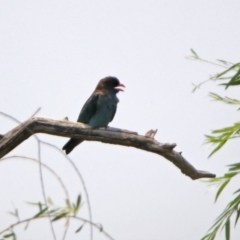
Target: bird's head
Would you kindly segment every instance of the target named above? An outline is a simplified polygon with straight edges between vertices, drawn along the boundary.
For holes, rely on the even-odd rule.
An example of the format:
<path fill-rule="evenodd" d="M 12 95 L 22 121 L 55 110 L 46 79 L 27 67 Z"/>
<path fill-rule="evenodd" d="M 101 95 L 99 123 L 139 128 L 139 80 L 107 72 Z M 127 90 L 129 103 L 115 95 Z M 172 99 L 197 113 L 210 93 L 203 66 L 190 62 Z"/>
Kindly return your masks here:
<path fill-rule="evenodd" d="M 106 77 L 100 80 L 96 88 L 96 90 L 106 91 L 115 92 L 113 93 L 118 93 L 120 91 L 125 91 L 121 88 L 126 87 L 122 84 L 121 84 L 119 80 L 115 77 L 107 76 L 109 77 Z"/>

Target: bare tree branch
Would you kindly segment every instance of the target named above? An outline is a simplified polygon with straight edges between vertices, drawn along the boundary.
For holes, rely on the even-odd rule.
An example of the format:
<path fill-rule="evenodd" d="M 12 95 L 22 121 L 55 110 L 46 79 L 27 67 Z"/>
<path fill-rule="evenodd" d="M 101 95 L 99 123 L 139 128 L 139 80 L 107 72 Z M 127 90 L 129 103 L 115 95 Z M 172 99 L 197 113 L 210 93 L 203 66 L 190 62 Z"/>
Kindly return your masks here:
<path fill-rule="evenodd" d="M 186 161 L 180 153 L 173 150 L 176 145 L 175 143 L 171 144 L 167 143 L 161 143 L 150 137 L 142 136 L 134 132 L 114 128 L 100 129 L 94 129 L 87 125 L 81 123 L 71 122 L 64 120 L 56 120 L 38 117 L 33 117 L 21 124 L 4 135 L 0 140 L 0 159 L 15 148 L 20 144 L 31 136 L 37 133 L 42 133 L 60 136 L 64 137 L 73 138 L 90 141 L 99 141 L 105 143 L 120 145 L 124 146 L 133 147 L 154 153 L 155 153 L 167 159 L 180 169 L 182 173 L 188 176 L 193 180 L 201 178 L 214 178 L 215 174 L 203 171 L 196 170 L 190 163 Z"/>

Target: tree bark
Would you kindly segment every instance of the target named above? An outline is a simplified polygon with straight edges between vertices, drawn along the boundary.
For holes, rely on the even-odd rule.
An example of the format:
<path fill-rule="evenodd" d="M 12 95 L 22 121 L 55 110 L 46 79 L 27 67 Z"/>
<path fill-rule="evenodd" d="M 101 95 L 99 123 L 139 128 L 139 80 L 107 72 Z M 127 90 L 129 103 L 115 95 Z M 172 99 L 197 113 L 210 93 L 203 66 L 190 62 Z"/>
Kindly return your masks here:
<path fill-rule="evenodd" d="M 4 135 L 1 135 L 0 140 L 0 158 L 1 158 L 11 151 L 24 141 L 34 134 L 38 133 L 42 133 L 65 137 L 70 138 L 74 138 L 89 141 L 98 141 L 100 142 L 137 148 L 142 150 L 151 152 L 159 155 L 167 159 L 180 169 L 182 173 L 188 176 L 193 180 L 201 178 L 214 178 L 215 174 L 203 171 L 197 170 L 188 162 L 184 158 L 180 153 L 173 150 L 176 144 L 162 143 L 158 142 L 147 133 L 146 136 L 139 135 L 135 132 L 114 128 L 98 129 L 94 129 L 87 125 L 81 123 L 66 121 L 68 120 L 56 120 L 38 117 L 33 117 L 21 124 Z"/>

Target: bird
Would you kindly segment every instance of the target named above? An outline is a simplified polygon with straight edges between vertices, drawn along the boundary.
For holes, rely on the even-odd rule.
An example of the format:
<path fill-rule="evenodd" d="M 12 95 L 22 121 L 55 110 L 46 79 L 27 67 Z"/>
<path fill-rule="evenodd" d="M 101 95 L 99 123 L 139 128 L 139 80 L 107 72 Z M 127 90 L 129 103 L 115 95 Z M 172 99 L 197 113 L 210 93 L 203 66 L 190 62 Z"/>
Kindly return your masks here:
<path fill-rule="evenodd" d="M 116 95 L 119 91 L 123 91 L 123 87 L 125 88 L 124 84 L 120 83 L 120 81 L 115 77 L 109 76 L 100 80 L 92 94 L 83 106 L 78 117 L 77 121 L 82 123 L 87 124 L 93 128 L 107 127 L 109 123 L 113 120 L 117 109 L 117 105 L 119 101 L 118 97 Z M 67 155 L 78 145 L 84 140 L 77 139 L 72 138 L 63 146 L 62 151 L 63 149 Z"/>

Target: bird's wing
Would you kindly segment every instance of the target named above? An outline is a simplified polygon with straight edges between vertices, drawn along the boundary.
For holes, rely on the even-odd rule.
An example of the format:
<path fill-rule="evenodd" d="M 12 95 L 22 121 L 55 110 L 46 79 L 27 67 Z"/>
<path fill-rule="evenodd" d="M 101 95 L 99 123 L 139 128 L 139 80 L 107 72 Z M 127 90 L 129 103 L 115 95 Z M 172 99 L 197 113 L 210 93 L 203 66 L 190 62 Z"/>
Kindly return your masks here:
<path fill-rule="evenodd" d="M 92 116 L 96 113 L 97 109 L 98 102 L 99 98 L 99 94 L 93 93 L 84 105 L 81 111 L 77 120 L 78 122 L 82 122 L 83 123 L 88 124 Z"/>
<path fill-rule="evenodd" d="M 113 119 L 115 115 L 117 108 L 117 103 L 113 108 L 112 112 L 112 116 L 109 122 L 111 122 Z"/>

